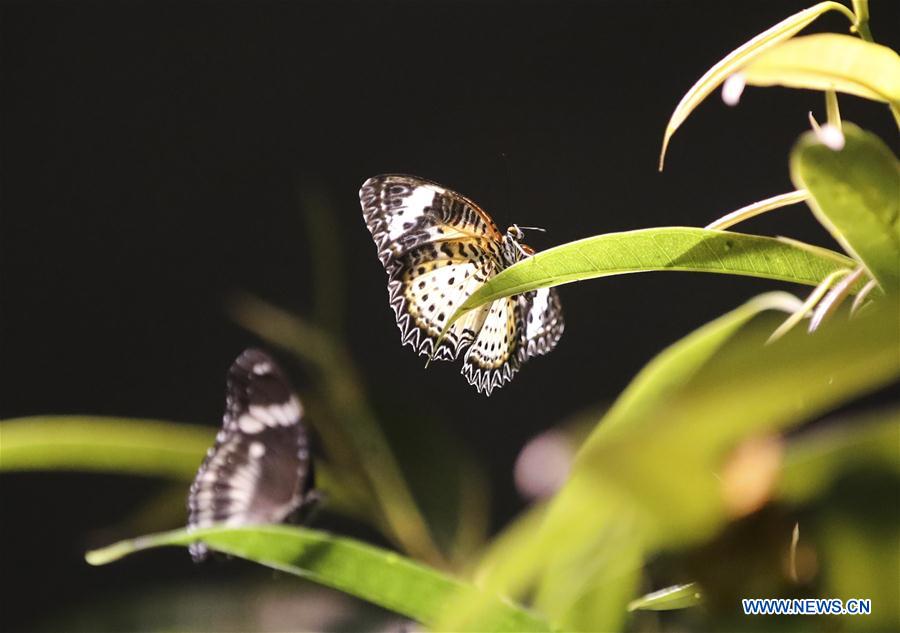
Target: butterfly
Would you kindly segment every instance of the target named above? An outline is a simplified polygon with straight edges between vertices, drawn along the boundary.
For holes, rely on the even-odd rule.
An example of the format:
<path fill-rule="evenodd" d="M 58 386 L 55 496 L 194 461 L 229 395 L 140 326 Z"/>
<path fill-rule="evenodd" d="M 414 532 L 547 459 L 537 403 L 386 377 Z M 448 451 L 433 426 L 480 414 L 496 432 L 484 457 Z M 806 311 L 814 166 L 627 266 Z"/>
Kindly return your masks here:
<path fill-rule="evenodd" d="M 365 222 L 375 242 L 380 260 L 388 275 L 389 304 L 393 308 L 403 344 L 412 346 L 419 354 L 439 360 L 455 360 L 463 355 L 462 373 L 477 390 L 486 394 L 510 381 L 527 359 L 550 352 L 557 344 L 565 329 L 558 293 L 553 289 L 540 289 L 500 299 L 470 312 L 450 326 L 440 341 L 440 336 L 452 314 L 481 285 L 504 269 L 534 253 L 533 249 L 522 243 L 525 234 L 516 224 L 501 233 L 489 215 L 470 199 L 428 180 L 408 175 L 381 175 L 368 179 L 362 186 L 359 196 Z"/>
<path fill-rule="evenodd" d="M 266 353 L 256 349 L 247 349 L 234 361 L 227 374 L 226 405 L 222 429 L 218 432 L 214 446 L 210 448 L 191 486 L 188 499 L 188 530 L 220 523 L 230 526 L 282 522 L 319 499 L 314 487 L 314 475 L 309 436 L 302 421 L 303 408 L 281 369 Z M 190 552 L 195 561 L 205 559 L 208 549 L 201 541 L 190 545 Z"/>

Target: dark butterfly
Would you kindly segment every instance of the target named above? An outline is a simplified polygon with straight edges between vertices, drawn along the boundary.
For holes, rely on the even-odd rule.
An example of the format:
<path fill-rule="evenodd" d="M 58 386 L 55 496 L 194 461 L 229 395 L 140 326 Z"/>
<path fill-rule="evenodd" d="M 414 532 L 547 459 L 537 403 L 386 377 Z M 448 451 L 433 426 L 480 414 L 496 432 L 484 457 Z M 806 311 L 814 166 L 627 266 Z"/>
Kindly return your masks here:
<path fill-rule="evenodd" d="M 270 357 L 260 350 L 247 349 L 234 361 L 227 375 L 226 406 L 223 425 L 196 476 L 188 497 L 188 529 L 204 528 L 219 523 L 231 526 L 282 522 L 319 497 L 314 490 L 314 475 L 309 436 L 302 422 L 303 408 L 282 371 Z M 205 558 L 208 548 L 199 541 L 189 547 L 195 561 Z"/>
<path fill-rule="evenodd" d="M 464 353 L 462 372 L 476 389 L 487 394 L 509 381 L 528 358 L 550 352 L 562 336 L 564 324 L 559 298 L 555 289 L 542 289 L 503 298 L 470 312 L 451 326 L 436 350 L 437 341 L 450 316 L 480 285 L 504 269 L 535 252 L 521 241 L 525 235 L 515 224 L 502 234 L 488 214 L 470 199 L 425 179 L 406 175 L 382 175 L 366 180 L 359 193 L 364 218 L 378 249 L 378 255 L 388 275 L 389 301 L 400 329 L 402 342 L 411 346 L 420 354 L 439 360 L 454 360 Z"/>

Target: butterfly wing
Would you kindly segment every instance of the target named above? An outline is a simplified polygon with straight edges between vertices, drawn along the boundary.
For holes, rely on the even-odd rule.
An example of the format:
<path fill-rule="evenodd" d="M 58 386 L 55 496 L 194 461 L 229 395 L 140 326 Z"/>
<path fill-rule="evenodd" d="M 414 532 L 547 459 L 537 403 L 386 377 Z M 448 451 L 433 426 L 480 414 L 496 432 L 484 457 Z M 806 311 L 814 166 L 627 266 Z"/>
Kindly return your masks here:
<path fill-rule="evenodd" d="M 482 327 L 475 340 L 469 348 L 462 370 L 469 383 L 479 391 L 489 396 L 494 388 L 500 387 L 512 379 L 527 356 L 523 351 L 525 343 L 525 314 L 516 295 L 496 300 L 489 305 Z"/>
<path fill-rule="evenodd" d="M 377 176 L 369 179 L 361 186 L 359 196 L 364 218 L 378 249 L 378 254 L 390 277 L 397 267 L 399 257 L 413 248 L 424 244 L 470 238 L 486 238 L 498 243 L 503 237 L 489 216 L 476 204 L 464 196 L 428 180 L 412 176 L 395 174 Z"/>
<path fill-rule="evenodd" d="M 475 311 L 449 328 L 438 349 L 433 349 L 447 321 L 461 303 L 500 268 L 500 234 L 490 217 L 474 203 L 463 196 L 429 181 L 411 176 L 388 175 L 367 179 L 359 193 L 364 217 L 378 249 L 379 258 L 388 274 L 389 300 L 399 326 L 403 343 L 411 346 L 419 353 L 440 360 L 453 360 L 470 345 L 478 333 L 487 311 Z"/>
<path fill-rule="evenodd" d="M 300 506 L 313 485 L 313 474 L 308 435 L 302 421 L 302 407 L 282 371 L 269 356 L 257 349 L 243 352 L 230 368 L 227 381 L 226 409 L 222 428 L 199 470 L 191 488 L 188 500 L 188 528 L 201 528 L 217 523 L 232 525 L 281 522 Z M 199 542 L 192 544 L 190 551 L 195 560 L 203 560 L 207 551 L 206 546 Z"/>
<path fill-rule="evenodd" d="M 489 396 L 494 388 L 500 387 L 512 379 L 524 362 L 531 357 L 548 353 L 555 347 L 563 333 L 564 325 L 559 297 L 555 289 L 542 289 L 501 299 L 490 304 L 489 312 L 477 337 L 468 352 L 462 372 L 477 390 Z"/>
<path fill-rule="evenodd" d="M 488 215 L 468 198 L 434 183 L 417 177 L 400 175 L 383 175 L 366 180 L 360 191 L 360 200 L 365 220 L 376 244 L 379 257 L 388 275 L 389 297 L 404 343 L 412 346 L 417 352 L 439 360 L 453 360 L 466 352 L 462 372 L 476 389 L 487 394 L 509 381 L 528 358 L 549 352 L 558 342 L 564 327 L 556 290 L 540 290 L 502 299 L 469 313 L 449 328 L 437 349 L 437 341 L 451 315 L 482 284 L 501 270 L 534 252 L 519 242 L 521 231 L 503 237 Z"/>
<path fill-rule="evenodd" d="M 525 344 L 523 348 L 527 358 L 546 354 L 553 350 L 562 336 L 564 329 L 564 322 L 561 305 L 557 291 L 553 288 L 543 288 L 536 291 L 518 295 L 522 313 L 526 315 L 525 334 Z"/>

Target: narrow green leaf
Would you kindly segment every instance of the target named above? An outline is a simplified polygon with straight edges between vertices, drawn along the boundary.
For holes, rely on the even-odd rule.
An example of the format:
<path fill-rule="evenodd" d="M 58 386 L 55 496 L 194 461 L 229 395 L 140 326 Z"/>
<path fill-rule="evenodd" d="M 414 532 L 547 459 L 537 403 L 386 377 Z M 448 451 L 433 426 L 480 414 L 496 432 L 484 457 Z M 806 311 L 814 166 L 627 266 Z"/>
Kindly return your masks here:
<path fill-rule="evenodd" d="M 643 610 L 671 610 L 687 608 L 702 603 L 702 595 L 698 583 L 686 583 L 688 584 L 675 585 L 647 594 L 630 602 L 628 606 L 628 611 Z"/>
<path fill-rule="evenodd" d="M 0 421 L 0 472 L 59 470 L 89 471 L 164 478 L 187 482 L 192 481 L 207 451 L 214 441 L 216 431 L 211 427 L 155 420 L 69 415 L 65 416 L 35 416 Z M 327 495 L 329 511 L 361 518 L 361 506 L 352 494 L 334 478 L 328 464 L 320 462 L 316 467 L 317 486 Z"/>
<path fill-rule="evenodd" d="M 793 184 L 808 190 L 811 196 L 808 203 L 816 217 L 849 254 L 862 263 L 885 290 L 900 290 L 900 163 L 889 148 L 876 136 L 845 121 L 843 130 L 845 141 L 843 149 L 835 151 L 822 144 L 814 133 L 809 132 L 801 136 L 791 154 L 790 167 Z"/>
<path fill-rule="evenodd" d="M 740 70 L 748 84 L 760 86 L 780 85 L 791 88 L 819 90 L 833 90 L 887 103 L 900 104 L 900 56 L 888 47 L 865 41 L 853 36 L 831 33 L 824 33 L 796 38 L 783 42 L 759 55 Z"/>
<path fill-rule="evenodd" d="M 68 416 L 41 416 L 4 420 L 0 424 L 0 471 L 49 470 L 86 470 L 163 477 L 185 481 L 192 480 L 207 450 L 214 440 L 215 430 L 209 427 L 151 420 L 72 415 Z"/>
<path fill-rule="evenodd" d="M 795 282 L 814 286 L 834 270 L 855 266 L 852 259 L 830 250 L 767 237 L 687 227 L 661 227 L 600 235 L 561 245 L 541 252 L 503 271 L 485 283 L 460 306 L 450 320 L 448 326 L 468 311 L 502 297 L 527 291 L 588 279 L 620 274 L 653 271 L 681 271 L 732 274 Z"/>
<path fill-rule="evenodd" d="M 120 542 L 85 555 L 91 565 L 104 565 L 134 552 L 167 545 L 187 545 L 200 538 L 214 550 L 255 562 L 350 594 L 406 616 L 428 626 L 437 626 L 444 610 L 453 600 L 481 598 L 483 594 L 475 587 L 393 552 L 349 539 L 307 529 L 277 525 L 230 528 L 211 528 L 190 532 L 178 530 Z M 489 617 L 469 624 L 465 630 L 484 631 L 550 631 L 549 625 L 537 616 L 506 600 L 492 596 L 487 598 L 492 604 Z"/>
<path fill-rule="evenodd" d="M 811 23 L 822 14 L 834 10 L 841 12 L 854 24 L 856 19 L 852 12 L 842 4 L 828 1 L 822 2 L 789 17 L 766 30 L 733 51 L 707 71 L 690 89 L 683 97 L 672 114 L 665 130 L 659 164 L 660 171 L 662 171 L 668 143 L 675 132 L 694 109 L 729 76 L 769 48 L 790 38 Z"/>

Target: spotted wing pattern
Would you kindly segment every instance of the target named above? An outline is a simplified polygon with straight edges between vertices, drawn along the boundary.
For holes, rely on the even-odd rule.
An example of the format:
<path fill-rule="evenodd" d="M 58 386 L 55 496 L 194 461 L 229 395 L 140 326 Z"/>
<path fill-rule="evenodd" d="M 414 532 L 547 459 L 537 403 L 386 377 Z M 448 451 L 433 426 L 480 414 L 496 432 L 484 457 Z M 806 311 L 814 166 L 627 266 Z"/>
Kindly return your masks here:
<path fill-rule="evenodd" d="M 368 179 L 359 192 L 364 217 L 378 249 L 379 257 L 388 275 L 389 301 L 400 329 L 402 342 L 413 347 L 418 353 L 439 360 L 454 360 L 475 339 L 484 315 L 477 311 L 450 327 L 436 352 L 434 347 L 448 319 L 470 294 L 501 268 L 500 234 L 493 222 L 477 205 L 461 195 L 428 181 L 410 176 L 388 175 Z"/>
<path fill-rule="evenodd" d="M 191 487 L 188 500 L 188 527 L 195 529 L 217 524 L 235 525 L 283 522 L 310 498 L 314 480 L 308 434 L 302 422 L 302 406 L 281 370 L 266 353 L 250 348 L 239 356 L 229 370 L 227 380 L 226 407 L 223 424 Z M 201 541 L 191 545 L 190 552 L 195 560 L 203 560 L 208 549 Z"/>
<path fill-rule="evenodd" d="M 469 348 L 463 366 L 462 372 L 469 382 L 479 391 L 489 395 L 494 388 L 502 386 L 516 374 L 526 357 L 522 352 L 525 341 L 524 320 L 521 306 L 516 297 L 498 299 L 489 305 L 487 317 L 475 341 Z"/>
<path fill-rule="evenodd" d="M 437 360 L 455 360 L 464 354 L 463 374 L 478 391 L 488 394 L 511 379 L 527 358 L 552 350 L 562 332 L 562 320 L 555 291 L 538 291 L 500 300 L 471 312 L 448 328 L 437 349 L 438 340 L 449 318 L 466 299 L 487 280 L 531 251 L 523 245 L 500 233 L 491 218 L 471 200 L 436 183 L 412 176 L 386 175 L 367 179 L 359 192 L 364 218 L 375 242 L 379 257 L 388 275 L 389 300 L 401 332 L 401 340 L 421 354 Z M 532 311 L 536 298 L 541 307 L 540 313 Z M 535 324 L 529 326 L 529 315 Z"/>
<path fill-rule="evenodd" d="M 526 322 L 524 351 L 528 358 L 546 354 L 553 350 L 562 336 L 564 329 L 564 322 L 561 305 L 557 291 L 553 288 L 544 288 L 518 296 Z"/>

